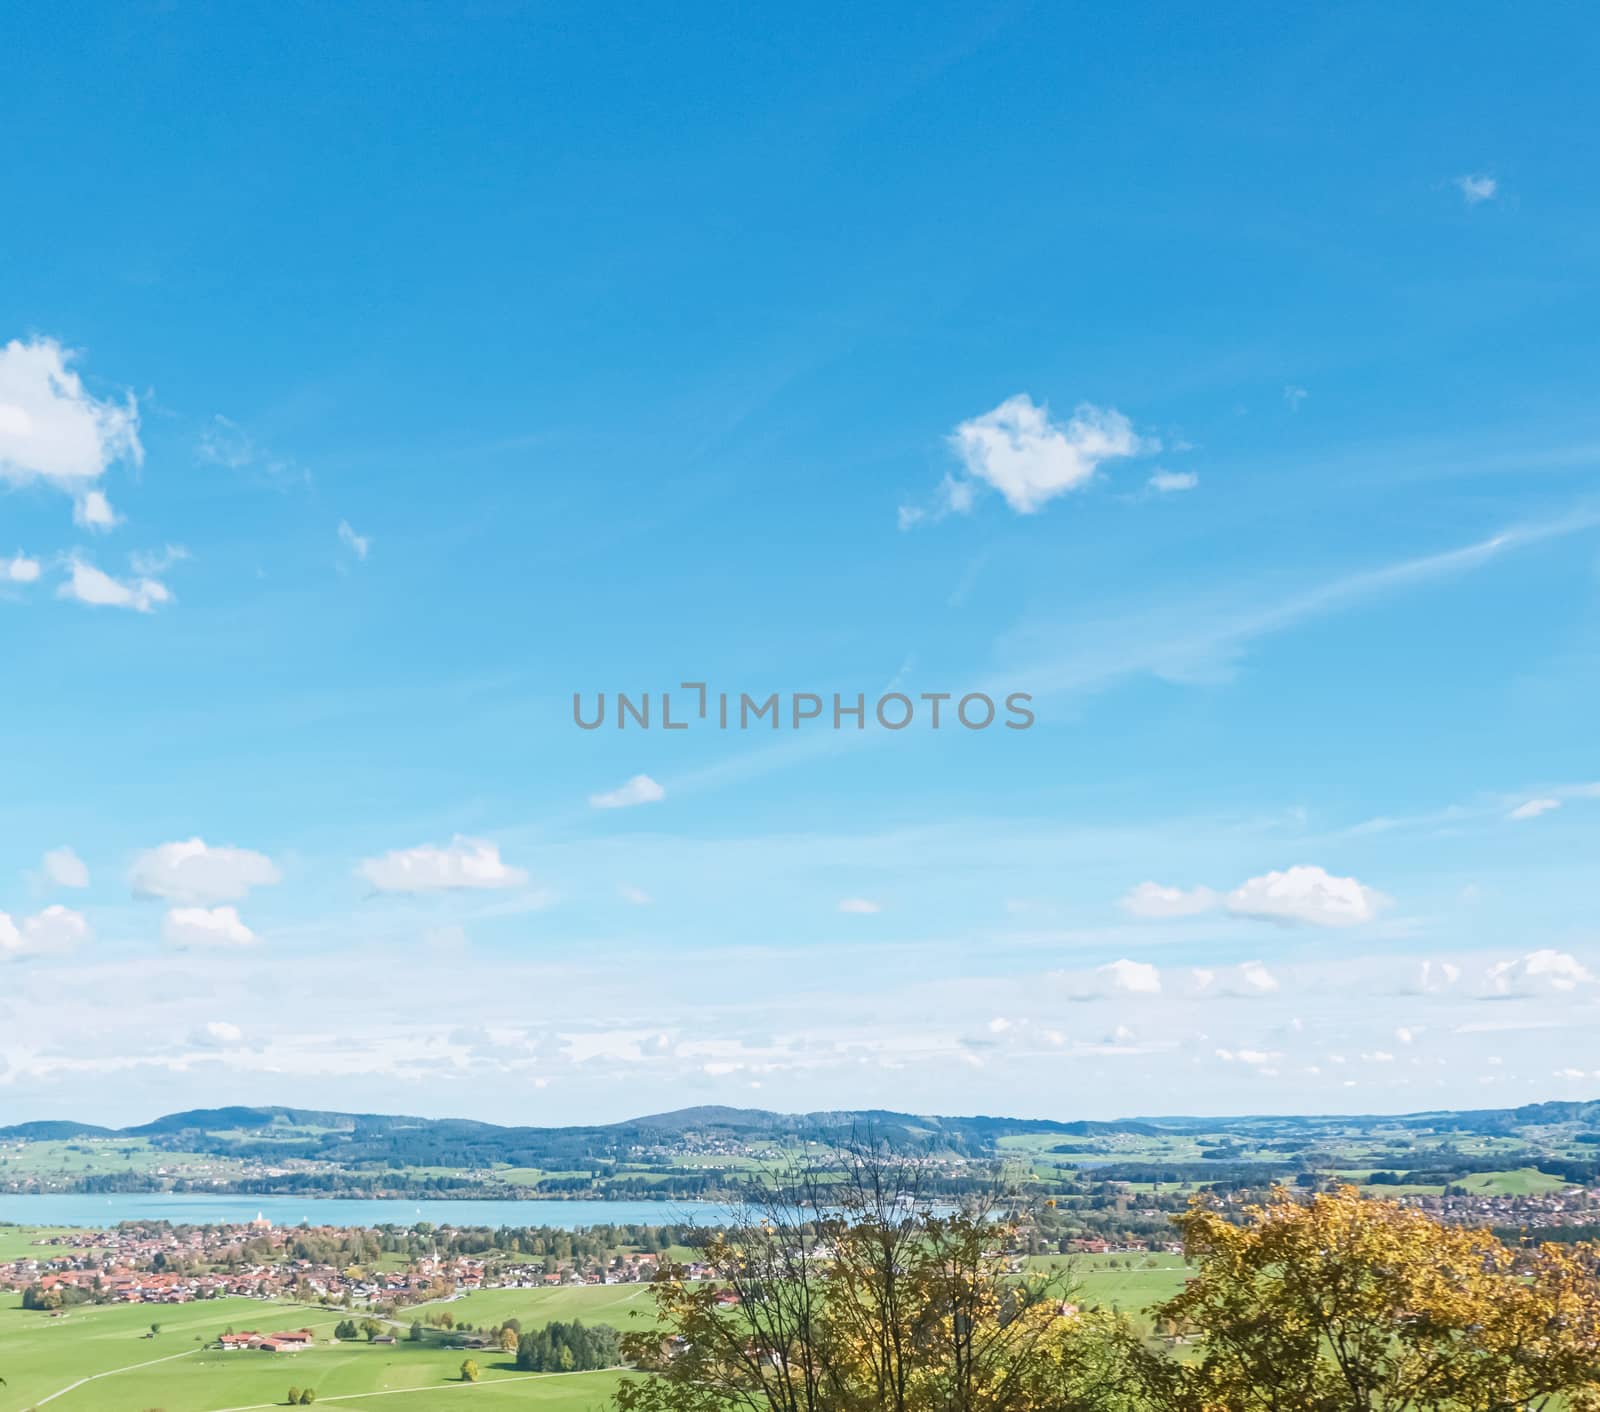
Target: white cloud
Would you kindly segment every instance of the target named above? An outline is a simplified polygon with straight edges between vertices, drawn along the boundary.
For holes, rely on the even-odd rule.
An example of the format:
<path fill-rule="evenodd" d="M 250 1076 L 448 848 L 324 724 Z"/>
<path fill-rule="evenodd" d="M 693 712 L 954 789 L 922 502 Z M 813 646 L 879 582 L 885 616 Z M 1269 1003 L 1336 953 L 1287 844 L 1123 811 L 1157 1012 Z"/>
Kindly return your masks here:
<path fill-rule="evenodd" d="M 1494 177 L 1483 174 L 1465 174 L 1455 178 L 1454 183 L 1468 206 L 1474 206 L 1493 199 L 1498 193 L 1498 183 Z"/>
<path fill-rule="evenodd" d="M 1115 990 L 1144 994 L 1159 993 L 1162 987 L 1158 969 L 1153 965 L 1124 958 L 1098 968 L 1098 973 L 1107 977 Z"/>
<path fill-rule="evenodd" d="M 1148 479 L 1146 487 L 1159 494 L 1168 494 L 1190 491 L 1199 485 L 1199 475 L 1193 472 L 1174 472 L 1158 468 Z"/>
<path fill-rule="evenodd" d="M 1187 890 L 1146 881 L 1133 888 L 1121 901 L 1121 906 L 1132 915 L 1143 918 L 1162 919 L 1196 915 L 1212 910 L 1219 904 L 1220 898 L 1212 889 L 1202 886 Z"/>
<path fill-rule="evenodd" d="M 1430 959 L 1422 960 L 1419 970 L 1418 988 L 1424 993 L 1439 993 L 1450 990 L 1460 979 L 1462 972 L 1459 966 L 1449 961 Z"/>
<path fill-rule="evenodd" d="M 1201 915 L 1220 906 L 1237 916 L 1281 922 L 1300 922 L 1326 926 L 1349 926 L 1372 920 L 1390 899 L 1352 878 L 1332 877 L 1322 867 L 1299 865 L 1280 872 L 1271 872 L 1248 880 L 1224 897 L 1209 887 L 1198 886 L 1188 890 L 1147 881 L 1135 887 L 1120 900 L 1123 909 L 1136 917 L 1159 920 Z"/>
<path fill-rule="evenodd" d="M 1306 388 L 1294 385 L 1286 385 L 1283 390 L 1283 397 L 1292 412 L 1298 412 L 1301 406 L 1309 394 Z"/>
<path fill-rule="evenodd" d="M 662 800 L 665 796 L 664 788 L 648 775 L 640 774 L 632 777 L 622 786 L 614 790 L 591 795 L 589 801 L 592 807 L 602 809 L 625 808 Z"/>
<path fill-rule="evenodd" d="M 60 905 L 52 905 L 18 923 L 8 913 L 0 912 L 0 960 L 68 951 L 92 937 L 92 930 L 83 914 Z"/>
<path fill-rule="evenodd" d="M 1524 821 L 1561 808 L 1561 801 L 1553 798 L 1533 798 L 1511 810 L 1507 817 L 1514 821 Z"/>
<path fill-rule="evenodd" d="M 139 465 L 143 454 L 138 435 L 138 410 L 131 394 L 124 402 L 97 399 L 86 390 L 72 364 L 74 355 L 51 338 L 37 338 L 25 343 L 15 339 L 0 348 L 0 481 L 18 486 L 40 482 L 73 496 L 82 513 L 98 513 L 98 505 L 110 511 L 94 484 L 111 463 L 122 459 Z M 85 504 L 97 494 L 99 504 L 85 512 Z"/>
<path fill-rule="evenodd" d="M 9 558 L 0 556 L 0 584 L 9 583 L 31 583 L 37 581 L 40 576 L 41 568 L 39 561 L 25 555 L 19 550 L 15 556 Z"/>
<path fill-rule="evenodd" d="M 137 856 L 129 877 L 135 894 L 174 901 L 205 904 L 242 898 L 254 887 L 273 885 L 280 881 L 280 873 L 270 858 L 256 851 L 225 846 L 211 847 L 198 837 L 183 841 L 168 842 Z"/>
<path fill-rule="evenodd" d="M 1568 992 L 1595 979 L 1588 969 L 1571 954 L 1544 947 L 1514 960 L 1497 963 L 1489 967 L 1485 979 L 1490 994 L 1506 996 L 1535 996 L 1552 992 Z"/>
<path fill-rule="evenodd" d="M 74 502 L 73 521 L 77 526 L 96 532 L 107 532 L 121 522 L 105 494 L 97 489 L 85 492 Z"/>
<path fill-rule="evenodd" d="M 213 1020 L 200 1027 L 191 1034 L 190 1042 L 200 1047 L 215 1048 L 235 1047 L 241 1044 L 244 1037 L 243 1030 L 232 1022 Z"/>
<path fill-rule="evenodd" d="M 1117 411 L 1082 403 L 1065 425 L 1052 420 L 1047 407 L 1035 404 L 1027 394 L 1017 394 L 989 412 L 959 424 L 950 440 L 968 475 L 997 489 L 1015 512 L 1026 514 L 1035 512 L 1053 498 L 1088 484 L 1101 462 L 1159 449 L 1156 443 L 1138 437 L 1127 418 Z M 945 492 L 950 509 L 959 512 L 971 507 L 970 485 L 950 481 Z"/>
<path fill-rule="evenodd" d="M 1225 1062 L 1236 1062 L 1252 1066 L 1269 1065 L 1282 1058 L 1282 1053 L 1275 1051 L 1263 1051 L 1252 1049 L 1231 1050 L 1219 1047 L 1215 1052 L 1216 1057 Z"/>
<path fill-rule="evenodd" d="M 136 551 L 129 556 L 130 565 L 136 574 L 147 577 L 162 573 L 177 563 L 187 559 L 189 555 L 188 550 L 180 545 L 168 544 L 158 551 Z"/>
<path fill-rule="evenodd" d="M 196 907 L 173 908 L 166 913 L 163 924 L 163 936 L 167 943 L 181 947 L 240 947 L 255 944 L 256 936 L 241 919 L 234 906 L 219 906 L 214 908 Z"/>
<path fill-rule="evenodd" d="M 525 870 L 503 863 L 498 846 L 488 841 L 457 836 L 445 848 L 427 844 L 409 849 L 391 851 L 381 857 L 363 860 L 358 871 L 378 893 L 414 893 L 456 890 L 509 888 L 524 886 L 529 878 Z"/>
<path fill-rule="evenodd" d="M 1228 895 L 1225 906 L 1234 915 L 1278 922 L 1337 927 L 1356 925 L 1372 921 L 1389 900 L 1384 895 L 1349 877 L 1334 877 L 1318 866 L 1300 865 L 1249 879 Z"/>
<path fill-rule="evenodd" d="M 46 877 L 53 883 L 59 886 L 81 889 L 89 886 L 90 878 L 88 868 L 71 847 L 63 846 L 43 854 L 42 864 Z"/>
<path fill-rule="evenodd" d="M 357 534 L 348 522 L 341 520 L 338 526 L 338 537 L 355 555 L 360 560 L 364 561 L 368 557 L 371 541 L 369 537 Z"/>
<path fill-rule="evenodd" d="M 171 593 L 161 581 L 146 577 L 129 580 L 119 580 L 75 556 L 70 562 L 70 577 L 57 590 L 57 596 L 74 600 L 90 606 L 111 606 L 146 613 L 171 600 Z"/>
<path fill-rule="evenodd" d="M 624 900 L 635 906 L 647 906 L 653 904 L 654 899 L 647 891 L 632 884 L 623 883 L 619 887 L 618 892 Z"/>
<path fill-rule="evenodd" d="M 879 913 L 882 909 L 880 904 L 869 899 L 861 898 L 844 898 L 838 904 L 838 911 L 842 913 L 860 915 L 870 915 Z"/>
<path fill-rule="evenodd" d="M 1280 989 L 1279 982 L 1260 961 L 1251 961 L 1242 964 L 1238 969 L 1239 986 L 1247 993 L 1265 994 L 1275 992 Z"/>

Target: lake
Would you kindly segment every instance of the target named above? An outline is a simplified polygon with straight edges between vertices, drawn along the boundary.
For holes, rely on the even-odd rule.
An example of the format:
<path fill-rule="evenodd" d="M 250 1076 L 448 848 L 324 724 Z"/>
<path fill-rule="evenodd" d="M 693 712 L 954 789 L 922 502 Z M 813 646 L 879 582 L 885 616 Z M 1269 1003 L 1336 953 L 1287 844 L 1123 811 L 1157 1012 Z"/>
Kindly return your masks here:
<path fill-rule="evenodd" d="M 74 1194 L 0 1195 L 0 1221 L 37 1226 L 105 1227 L 132 1220 L 160 1220 L 190 1224 L 240 1224 L 262 1215 L 276 1226 L 317 1225 L 351 1226 L 412 1225 L 425 1220 L 439 1226 L 545 1226 L 570 1230 L 595 1225 L 698 1223 L 714 1224 L 732 1219 L 729 1209 L 715 1203 L 685 1201 L 593 1200 L 419 1200 L 153 1193 L 102 1195 Z"/>

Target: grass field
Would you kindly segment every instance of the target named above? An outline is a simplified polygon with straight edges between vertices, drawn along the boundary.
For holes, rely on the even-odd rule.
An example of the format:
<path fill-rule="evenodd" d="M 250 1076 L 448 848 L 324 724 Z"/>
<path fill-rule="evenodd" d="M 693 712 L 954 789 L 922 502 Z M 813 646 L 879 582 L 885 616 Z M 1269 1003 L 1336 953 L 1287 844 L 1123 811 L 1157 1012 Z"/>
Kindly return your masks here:
<path fill-rule="evenodd" d="M 635 1311 L 648 1316 L 653 1310 L 649 1284 L 642 1283 L 561 1287 L 550 1289 L 486 1289 L 437 1304 L 418 1306 L 421 1313 L 447 1309 L 458 1324 L 464 1320 L 479 1328 L 499 1324 L 510 1318 L 517 1318 L 525 1330 L 554 1321 L 580 1320 L 587 1324 L 608 1323 L 623 1333 L 640 1326 L 640 1320 L 629 1317 Z M 404 1320 L 413 1312 L 405 1309 L 398 1317 Z"/>
<path fill-rule="evenodd" d="M 1033 1269 L 1064 1270 L 1076 1291 L 1075 1299 L 1086 1306 L 1118 1309 L 1129 1314 L 1137 1313 L 1176 1295 L 1193 1272 L 1180 1255 L 1158 1254 L 1153 1256 L 1131 1255 L 1084 1255 L 1035 1257 L 1028 1262 Z M 1147 1258 L 1157 1263 L 1147 1266 Z"/>
<path fill-rule="evenodd" d="M 61 1233 L 71 1228 L 49 1228 L 0 1224 L 0 1262 L 9 1262 L 18 1258 L 67 1253 L 61 1248 L 52 1249 L 37 1246 L 33 1243 L 39 1238 Z"/>
<path fill-rule="evenodd" d="M 325 1341 L 341 1314 L 320 1309 L 239 1299 L 200 1302 L 181 1306 L 82 1306 L 58 1318 L 20 1309 L 20 1298 L 8 1295 L 0 1305 L 0 1412 L 49 1407 L 54 1412 L 100 1412 L 159 1408 L 166 1412 L 208 1412 L 283 1404 L 288 1386 L 315 1387 L 320 1402 L 338 1399 L 395 1412 L 441 1406 L 510 1407 L 576 1412 L 605 1407 L 621 1373 L 530 1375 L 517 1372 L 510 1357 L 497 1352 L 466 1353 L 441 1347 L 434 1337 L 418 1345 L 403 1340 L 393 1346 L 324 1343 L 303 1353 L 224 1352 L 206 1347 L 223 1329 L 311 1327 Z M 524 1311 L 524 1323 L 587 1316 L 583 1289 L 523 1292 L 540 1303 Z M 477 1359 L 483 1375 L 479 1384 L 462 1384 L 458 1371 L 468 1355 Z M 474 1310 L 473 1321 L 496 1322 L 505 1316 Z M 598 1287 L 593 1293 L 629 1292 L 630 1287 Z M 160 1334 L 146 1338 L 152 1320 L 161 1324 Z"/>

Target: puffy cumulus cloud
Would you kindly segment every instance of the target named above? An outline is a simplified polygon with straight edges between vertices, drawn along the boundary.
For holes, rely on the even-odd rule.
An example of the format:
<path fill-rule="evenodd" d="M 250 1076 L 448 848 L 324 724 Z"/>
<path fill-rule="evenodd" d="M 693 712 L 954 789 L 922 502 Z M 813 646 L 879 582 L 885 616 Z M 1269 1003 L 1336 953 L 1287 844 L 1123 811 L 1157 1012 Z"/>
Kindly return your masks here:
<path fill-rule="evenodd" d="M 92 937 L 92 929 L 83 914 L 60 905 L 52 905 L 18 923 L 8 913 L 0 912 L 0 960 L 11 959 L 69 951 Z"/>
<path fill-rule="evenodd" d="M 115 607 L 148 614 L 172 600 L 171 591 L 160 580 L 146 576 L 118 579 L 75 555 L 69 562 L 67 579 L 57 588 L 57 596 L 93 607 Z"/>
<path fill-rule="evenodd" d="M 1139 994 L 1155 994 L 1162 990 L 1159 970 L 1153 965 L 1124 958 L 1098 968 L 1096 974 L 1103 977 L 1113 990 Z"/>
<path fill-rule="evenodd" d="M 1196 916 L 1222 908 L 1235 916 L 1284 923 L 1302 923 L 1329 927 L 1352 926 L 1373 920 L 1390 899 L 1353 878 L 1332 876 L 1319 866 L 1299 865 L 1253 877 L 1225 895 L 1205 886 L 1184 889 L 1149 881 L 1139 884 L 1121 899 L 1122 909 L 1139 918 L 1161 920 Z"/>
<path fill-rule="evenodd" d="M 76 525 L 94 532 L 103 533 L 113 529 L 121 520 L 113 509 L 106 495 L 101 490 L 90 490 L 81 495 L 74 504 L 73 520 Z"/>
<path fill-rule="evenodd" d="M 1017 394 L 987 413 L 959 424 L 949 439 L 968 476 L 999 491 L 1013 511 L 1030 515 L 1052 499 L 1090 483 L 1100 463 L 1158 449 L 1157 443 L 1139 437 L 1124 414 L 1082 403 L 1065 424 L 1053 420 L 1046 405 L 1036 405 L 1027 394 Z M 946 481 L 945 496 L 948 509 L 960 512 L 971 506 L 971 488 L 968 482 Z"/>
<path fill-rule="evenodd" d="M 1217 969 L 1209 968 L 1193 968 L 1187 973 L 1182 989 L 1187 997 L 1196 999 L 1210 996 L 1238 998 L 1249 998 L 1274 995 L 1282 989 L 1279 980 L 1259 961 L 1248 961 L 1239 965 Z"/>
<path fill-rule="evenodd" d="M 665 789 L 648 775 L 638 774 L 616 789 L 591 795 L 589 801 L 591 806 L 598 809 L 608 809 L 625 808 L 660 801 L 665 798 Z"/>
<path fill-rule="evenodd" d="M 90 877 L 88 868 L 71 847 L 64 846 L 46 852 L 42 859 L 43 874 L 50 882 L 58 886 L 79 889 L 89 887 Z"/>
<path fill-rule="evenodd" d="M 619 885 L 618 891 L 620 896 L 632 906 L 648 906 L 653 904 L 654 898 L 648 891 L 633 884 L 626 883 Z"/>
<path fill-rule="evenodd" d="M 1214 1051 L 1215 1057 L 1224 1062 L 1235 1063 L 1258 1067 L 1272 1064 L 1283 1057 L 1279 1051 L 1267 1051 L 1245 1048 L 1234 1050 L 1226 1048 L 1219 1048 Z"/>
<path fill-rule="evenodd" d="M 41 575 L 41 566 L 39 561 L 24 554 L 19 549 L 13 557 L 0 556 L 0 585 L 9 584 L 24 584 L 36 582 Z"/>
<path fill-rule="evenodd" d="M 94 484 L 111 464 L 121 459 L 136 465 L 143 461 L 137 405 L 131 394 L 124 401 L 100 400 L 88 392 L 72 365 L 76 356 L 51 338 L 36 338 L 26 342 L 12 340 L 0 348 L 0 481 L 16 486 L 42 483 L 72 496 L 81 516 L 109 515 L 110 508 Z"/>
<path fill-rule="evenodd" d="M 241 1045 L 244 1039 L 244 1032 L 238 1025 L 228 1021 L 212 1020 L 192 1031 L 189 1036 L 190 1045 L 203 1048 L 232 1048 Z"/>
<path fill-rule="evenodd" d="M 1259 960 L 1242 963 L 1237 969 L 1236 989 L 1242 994 L 1270 994 L 1278 991 L 1281 987 L 1278 981 Z"/>
<path fill-rule="evenodd" d="M 837 910 L 842 913 L 856 915 L 874 915 L 880 913 L 882 909 L 880 904 L 870 899 L 855 897 L 842 899 L 838 904 Z"/>
<path fill-rule="evenodd" d="M 1460 192 L 1464 201 L 1469 207 L 1493 200 L 1498 192 L 1498 182 L 1494 177 L 1479 173 L 1469 173 L 1454 178 L 1453 183 Z"/>
<path fill-rule="evenodd" d="M 1485 989 L 1491 996 L 1521 997 L 1570 992 L 1595 980 L 1590 971 L 1571 954 L 1546 948 L 1534 951 L 1518 958 L 1490 965 L 1485 976 Z"/>
<path fill-rule="evenodd" d="M 1220 903 L 1220 896 L 1210 888 L 1202 886 L 1187 890 L 1147 881 L 1136 886 L 1120 900 L 1122 909 L 1140 918 L 1161 919 L 1191 916 L 1214 910 Z"/>
<path fill-rule="evenodd" d="M 172 908 L 166 913 L 163 923 L 163 939 L 174 946 L 205 948 L 250 946 L 258 940 L 252 930 L 242 921 L 236 908 L 232 906 L 218 906 L 213 908 L 197 907 Z"/>
<path fill-rule="evenodd" d="M 1238 916 L 1289 924 L 1298 923 L 1328 927 L 1348 927 L 1373 921 L 1390 899 L 1351 877 L 1337 877 L 1316 866 L 1298 865 L 1247 880 L 1227 896 L 1225 904 L 1229 912 Z"/>
<path fill-rule="evenodd" d="M 504 863 L 497 844 L 456 835 L 448 846 L 425 845 L 389 852 L 381 857 L 364 860 L 358 870 L 375 891 L 386 893 L 419 893 L 458 890 L 498 889 L 524 886 L 529 880 L 525 870 Z"/>
<path fill-rule="evenodd" d="M 1430 959 L 1420 962 L 1418 974 L 1418 989 L 1424 994 L 1436 994 L 1450 990 L 1460 981 L 1462 974 L 1461 967 L 1451 961 Z"/>
<path fill-rule="evenodd" d="M 137 895 L 187 903 L 208 904 L 244 898 L 252 888 L 273 885 L 280 881 L 280 872 L 270 858 L 256 851 L 226 846 L 211 847 L 197 836 L 186 841 L 169 842 L 139 854 L 130 872 L 130 884 Z"/>

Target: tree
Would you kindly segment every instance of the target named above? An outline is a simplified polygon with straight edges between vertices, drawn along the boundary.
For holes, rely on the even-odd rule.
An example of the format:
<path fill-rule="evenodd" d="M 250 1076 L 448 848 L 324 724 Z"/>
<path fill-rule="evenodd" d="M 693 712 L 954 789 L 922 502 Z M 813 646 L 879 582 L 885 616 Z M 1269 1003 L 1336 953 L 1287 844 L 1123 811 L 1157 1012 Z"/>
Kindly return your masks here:
<path fill-rule="evenodd" d="M 713 1279 L 690 1284 L 681 1268 L 669 1269 L 655 1287 L 656 1329 L 622 1340 L 628 1359 L 656 1376 L 628 1382 L 614 1395 L 617 1408 L 630 1412 L 1092 1412 L 1125 1407 L 1119 1350 L 1132 1337 L 1116 1320 L 1077 1314 L 1057 1277 L 1012 1276 L 1004 1252 L 1015 1231 L 1002 1217 L 999 1188 L 960 1211 L 936 1213 L 923 1198 L 927 1164 L 868 1142 L 851 1144 L 836 1163 L 802 1164 L 755 1190 L 734 1231 L 709 1235 L 700 1247 Z"/>
<path fill-rule="evenodd" d="M 517 1350 L 519 1342 L 519 1335 L 517 1330 L 507 1325 L 500 1330 L 499 1339 L 500 1351 L 514 1354 Z"/>
<path fill-rule="evenodd" d="M 308 1387 L 301 1392 L 300 1399 L 300 1405 L 312 1405 L 316 1399 L 316 1394 L 314 1389 Z"/>
<path fill-rule="evenodd" d="M 480 1374 L 479 1364 L 474 1360 L 470 1358 L 463 1361 L 460 1371 L 461 1381 L 475 1383 L 479 1380 Z"/>
<path fill-rule="evenodd" d="M 301 1391 L 298 1386 L 292 1385 L 288 1390 L 288 1394 L 286 1400 L 286 1405 L 299 1405 L 301 1396 Z"/>
<path fill-rule="evenodd" d="M 423 1326 L 420 1320 L 413 1320 L 408 1331 L 408 1341 L 419 1342 L 423 1340 L 424 1334 Z"/>
<path fill-rule="evenodd" d="M 1199 1273 L 1156 1313 L 1195 1339 L 1200 1356 L 1186 1361 L 1142 1353 L 1138 1358 L 1148 1406 L 1161 1412 L 1504 1412 L 1560 1406 L 1575 1412 L 1600 1410 L 1600 1261 L 1592 1249 L 1546 1245 L 1531 1253 L 1513 1251 L 1486 1232 L 1439 1225 L 1423 1213 L 1395 1202 L 1370 1200 L 1347 1186 L 1303 1200 L 1279 1188 L 1267 1204 L 1230 1211 L 1214 1202 L 1198 1201 L 1177 1221 Z"/>
<path fill-rule="evenodd" d="M 162 1326 L 159 1322 L 152 1322 L 149 1326 L 149 1331 L 152 1336 L 156 1336 L 160 1334 Z"/>

